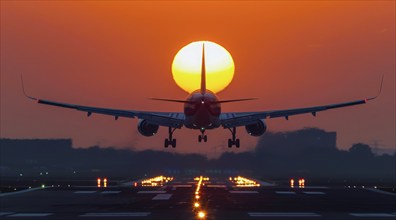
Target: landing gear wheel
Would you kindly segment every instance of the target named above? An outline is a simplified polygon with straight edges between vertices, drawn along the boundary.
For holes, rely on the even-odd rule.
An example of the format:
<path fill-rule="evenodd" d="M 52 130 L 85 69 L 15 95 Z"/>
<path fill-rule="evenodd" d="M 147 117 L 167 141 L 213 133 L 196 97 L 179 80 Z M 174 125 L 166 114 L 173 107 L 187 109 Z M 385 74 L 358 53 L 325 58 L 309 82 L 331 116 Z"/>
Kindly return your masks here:
<path fill-rule="evenodd" d="M 176 147 L 176 139 L 174 139 L 172 138 L 173 132 L 177 129 L 175 128 L 169 127 L 169 138 L 165 139 L 164 143 L 164 147 L 167 148 L 168 148 L 169 145 L 173 146 L 171 147 L 174 148 Z"/>
<path fill-rule="evenodd" d="M 169 143 L 168 139 L 165 139 L 164 143 L 164 147 L 167 148 L 168 148 L 169 144 Z"/>
<path fill-rule="evenodd" d="M 240 147 L 240 139 L 236 139 L 235 144 L 237 149 L 238 148 Z"/>
<path fill-rule="evenodd" d="M 201 133 L 198 137 L 198 142 L 203 142 L 201 141 L 207 142 L 207 135 L 203 134 L 205 133 L 205 129 L 203 127 L 201 130 Z"/>
<path fill-rule="evenodd" d="M 236 138 L 236 127 L 231 128 L 233 129 L 229 128 L 228 128 L 230 131 L 232 135 L 232 139 L 228 139 L 228 147 L 230 148 L 234 145 L 237 147 L 235 148 L 239 148 L 240 146 L 240 140 Z"/>
<path fill-rule="evenodd" d="M 231 139 L 228 139 L 228 148 L 232 148 L 233 143 Z"/>
<path fill-rule="evenodd" d="M 174 148 L 176 147 L 176 139 L 173 139 L 171 144 L 173 149 Z"/>

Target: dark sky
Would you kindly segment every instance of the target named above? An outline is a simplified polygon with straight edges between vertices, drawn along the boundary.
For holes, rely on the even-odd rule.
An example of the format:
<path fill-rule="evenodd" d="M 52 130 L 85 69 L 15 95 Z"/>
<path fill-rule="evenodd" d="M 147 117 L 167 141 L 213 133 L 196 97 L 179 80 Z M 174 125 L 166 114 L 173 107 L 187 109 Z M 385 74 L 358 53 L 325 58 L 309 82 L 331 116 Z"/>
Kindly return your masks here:
<path fill-rule="evenodd" d="M 235 59 L 235 73 L 233 82 L 218 96 L 222 99 L 257 97 L 259 101 L 223 105 L 223 111 L 247 111 L 280 109 L 318 105 L 360 99 L 376 95 L 381 75 L 385 75 L 383 92 L 377 100 L 366 105 L 318 113 L 317 119 L 309 115 L 291 117 L 289 121 L 282 119 L 267 120 L 270 131 L 292 130 L 304 127 L 318 127 L 338 133 L 338 147 L 345 149 L 357 142 L 375 143 L 387 149 L 395 148 L 395 1 L 323 1 L 299 2 L 295 1 L 213 2 L 177 2 L 91 1 L 85 2 L 71 1 L 1 1 L 1 137 L 16 138 L 72 138 L 75 146 L 101 145 L 161 150 L 167 133 L 166 129 L 160 129 L 160 133 L 154 138 L 148 138 L 137 135 L 136 120 L 122 119 L 115 121 L 111 117 L 95 115 L 88 119 L 80 112 L 39 105 L 22 97 L 19 74 L 23 73 L 28 92 L 41 98 L 86 105 L 127 109 L 162 111 L 182 111 L 182 105 L 151 101 L 147 97 L 185 98 L 187 94 L 176 85 L 172 78 L 171 63 L 178 50 L 190 42 L 201 40 L 213 41 L 225 47 Z M 196 152 L 213 156 L 225 151 L 230 132 L 220 129 L 208 132 L 209 142 L 205 144 L 197 144 L 198 132 L 184 129 L 175 133 L 179 152 Z M 240 151 L 253 149 L 257 141 L 241 128 L 239 133 L 243 143 Z"/>

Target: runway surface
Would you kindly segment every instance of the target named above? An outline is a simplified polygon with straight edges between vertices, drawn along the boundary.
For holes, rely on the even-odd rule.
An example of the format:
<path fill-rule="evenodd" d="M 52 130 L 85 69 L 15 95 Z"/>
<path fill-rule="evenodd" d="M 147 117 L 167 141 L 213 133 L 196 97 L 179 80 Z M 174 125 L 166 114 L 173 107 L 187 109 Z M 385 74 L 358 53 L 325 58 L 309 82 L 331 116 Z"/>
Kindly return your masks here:
<path fill-rule="evenodd" d="M 196 195 L 198 181 L 191 178 L 184 178 L 171 181 L 162 186 L 133 186 L 133 182 L 127 183 L 123 186 L 99 187 L 92 186 L 78 187 L 57 187 L 35 188 L 24 191 L 0 194 L 0 219 L 11 219 L 107 219 L 197 219 L 198 211 L 203 211 L 206 215 L 204 219 L 396 219 L 396 194 L 386 192 L 371 188 L 367 188 L 312 186 L 307 185 L 303 188 L 286 186 L 267 186 L 262 184 L 258 187 L 238 187 L 227 179 L 213 179 L 202 182 Z M 194 208 L 194 202 L 199 202 L 199 208 Z M 201 198 L 196 199 L 197 195 Z"/>

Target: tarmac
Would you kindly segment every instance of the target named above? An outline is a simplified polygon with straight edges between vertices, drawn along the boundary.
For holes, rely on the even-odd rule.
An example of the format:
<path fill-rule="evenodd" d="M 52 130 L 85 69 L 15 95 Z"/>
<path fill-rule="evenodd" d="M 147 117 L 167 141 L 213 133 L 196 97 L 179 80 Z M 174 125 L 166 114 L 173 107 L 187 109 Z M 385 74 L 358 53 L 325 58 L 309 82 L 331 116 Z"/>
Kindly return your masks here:
<path fill-rule="evenodd" d="M 191 178 L 175 179 L 161 186 L 140 186 L 140 179 L 136 187 L 133 182 L 118 186 L 101 187 L 93 186 L 57 186 L 35 188 L 14 192 L 0 194 L 0 219 L 98 219 L 102 220 L 111 219 L 178 219 L 182 220 L 199 219 L 198 213 L 202 212 L 206 215 L 201 219 L 358 219 L 396 219 L 396 194 L 372 188 L 337 186 L 315 186 L 305 185 L 304 187 L 284 185 L 276 185 L 260 182 L 260 186 L 248 187 L 238 187 L 226 178 L 214 178 L 204 182 L 196 194 L 198 181 Z M 199 207 L 194 207 L 195 203 L 199 203 Z M 199 200 L 194 196 L 199 195 Z"/>

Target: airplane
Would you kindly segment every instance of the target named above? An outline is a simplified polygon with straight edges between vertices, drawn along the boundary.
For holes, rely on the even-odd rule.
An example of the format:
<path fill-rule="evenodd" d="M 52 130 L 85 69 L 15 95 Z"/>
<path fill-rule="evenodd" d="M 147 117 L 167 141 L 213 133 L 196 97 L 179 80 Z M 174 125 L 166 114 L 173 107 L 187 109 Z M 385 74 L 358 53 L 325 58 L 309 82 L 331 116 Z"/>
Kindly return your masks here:
<path fill-rule="evenodd" d="M 381 93 L 383 81 L 383 75 L 379 92 L 375 97 L 347 102 L 325 105 L 310 107 L 278 110 L 249 112 L 221 112 L 221 103 L 227 103 L 254 100 L 254 98 L 224 100 L 220 100 L 215 94 L 206 88 L 205 46 L 203 43 L 202 52 L 201 75 L 200 89 L 193 92 L 184 100 L 153 98 L 151 99 L 156 100 L 180 103 L 184 104 L 184 112 L 158 112 L 116 109 L 95 107 L 64 103 L 36 98 L 28 95 L 25 91 L 22 76 L 21 77 L 22 88 L 24 95 L 28 98 L 36 101 L 40 104 L 50 105 L 58 107 L 68 108 L 86 112 L 88 117 L 94 113 L 113 116 L 116 120 L 120 117 L 139 119 L 137 129 L 140 134 L 147 137 L 154 136 L 158 131 L 160 126 L 168 127 L 168 137 L 164 142 L 164 147 L 168 148 L 169 146 L 176 147 L 176 139 L 172 137 L 175 130 L 184 127 L 191 129 L 199 130 L 201 134 L 197 137 L 199 142 L 207 142 L 206 130 L 222 127 L 231 131 L 231 137 L 228 141 L 228 147 L 231 148 L 235 145 L 236 149 L 240 147 L 240 139 L 236 138 L 236 128 L 244 126 L 248 134 L 252 136 L 261 136 L 266 132 L 267 128 L 265 121 L 267 119 L 282 117 L 288 120 L 290 116 L 309 113 L 316 117 L 317 112 L 332 109 L 356 105 L 364 104 L 371 100 L 376 99 Z"/>

